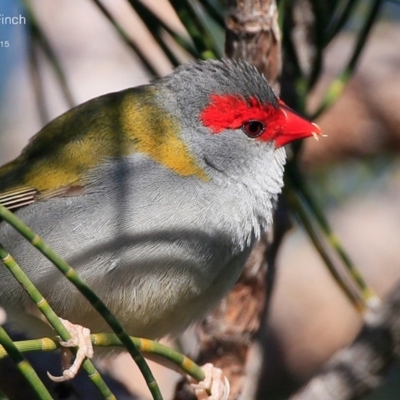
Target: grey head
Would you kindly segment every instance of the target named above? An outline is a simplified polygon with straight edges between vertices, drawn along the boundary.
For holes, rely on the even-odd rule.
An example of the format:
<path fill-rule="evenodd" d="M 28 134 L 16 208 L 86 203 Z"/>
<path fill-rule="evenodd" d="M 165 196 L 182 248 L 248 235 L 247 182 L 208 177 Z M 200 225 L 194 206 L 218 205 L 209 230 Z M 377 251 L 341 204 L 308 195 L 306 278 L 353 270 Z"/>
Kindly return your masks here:
<path fill-rule="evenodd" d="M 277 97 L 263 75 L 259 73 L 255 67 L 243 61 L 225 60 L 210 60 L 196 62 L 179 67 L 169 76 L 155 82 L 158 102 L 172 115 L 177 116 L 181 137 L 195 156 L 199 165 L 203 168 L 229 204 L 236 204 L 232 211 L 238 214 L 246 214 L 246 219 L 257 235 L 271 224 L 273 207 L 283 184 L 283 168 L 285 160 L 285 150 L 275 145 L 274 138 L 279 132 L 281 114 Z M 237 204 L 248 210 L 236 210 Z M 232 196 L 236 198 L 236 202 L 232 200 Z"/>
<path fill-rule="evenodd" d="M 243 60 L 237 60 L 223 59 L 221 60 L 215 60 L 199 61 L 183 65 L 175 69 L 172 74 L 162 79 L 162 86 L 174 91 L 178 94 L 177 101 L 184 109 L 203 107 L 208 103 L 210 94 L 228 94 L 241 96 L 245 99 L 256 97 L 263 104 L 267 103 L 277 107 L 277 97 L 265 78 L 254 66 Z"/>

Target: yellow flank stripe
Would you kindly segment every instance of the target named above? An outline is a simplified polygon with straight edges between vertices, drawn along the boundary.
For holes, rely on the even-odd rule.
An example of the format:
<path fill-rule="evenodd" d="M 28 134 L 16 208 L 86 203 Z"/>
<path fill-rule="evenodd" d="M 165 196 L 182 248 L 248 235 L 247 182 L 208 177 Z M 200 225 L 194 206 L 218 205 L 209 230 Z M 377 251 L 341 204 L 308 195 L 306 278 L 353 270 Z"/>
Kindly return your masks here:
<path fill-rule="evenodd" d="M 198 166 L 195 159 L 179 136 L 179 128 L 178 124 L 171 115 L 166 114 L 166 112 L 149 103 L 138 105 L 133 96 L 126 96 L 123 102 L 122 107 L 121 121 L 123 130 L 135 145 L 136 151 L 146 154 L 155 161 L 172 170 L 176 173 L 182 176 L 196 176 L 203 180 L 208 180 L 206 173 Z"/>
<path fill-rule="evenodd" d="M 176 120 L 154 104 L 154 95 L 150 87 L 142 87 L 108 95 L 92 100 L 67 112 L 43 128 L 24 150 L 18 158 L 0 168 L 0 192 L 23 187 L 34 187 L 40 192 L 54 191 L 59 188 L 84 184 L 85 173 L 108 157 L 118 157 L 140 152 L 169 169 L 182 176 L 196 176 L 205 182 L 209 178 L 179 136 L 179 127 Z"/>

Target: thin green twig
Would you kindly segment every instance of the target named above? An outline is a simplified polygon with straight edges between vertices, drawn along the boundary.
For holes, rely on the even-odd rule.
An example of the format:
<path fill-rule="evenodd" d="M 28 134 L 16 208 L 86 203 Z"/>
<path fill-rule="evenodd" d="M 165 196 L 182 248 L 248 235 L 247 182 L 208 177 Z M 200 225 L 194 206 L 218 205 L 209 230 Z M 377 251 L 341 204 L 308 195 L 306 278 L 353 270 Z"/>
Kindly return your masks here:
<path fill-rule="evenodd" d="M 286 1 L 283 0 L 281 3 L 281 13 L 283 14 L 281 18 L 282 28 L 282 35 L 283 33 L 282 41 L 286 56 L 290 59 L 293 70 L 292 74 L 298 79 L 303 78 L 303 72 L 301 68 L 297 52 L 294 45 L 293 40 L 291 33 L 292 28 L 294 23 L 293 18 L 293 11 L 290 7 L 290 4 Z"/>
<path fill-rule="evenodd" d="M 286 185 L 284 192 L 287 200 L 299 221 L 307 233 L 317 251 L 326 265 L 334 280 L 342 290 L 350 301 L 354 305 L 356 309 L 363 313 L 367 310 L 367 306 L 363 298 L 356 293 L 349 285 L 345 283 L 343 277 L 339 272 L 337 267 L 328 253 L 315 228 L 310 217 L 307 213 L 297 193 L 290 186 Z"/>
<path fill-rule="evenodd" d="M 82 294 L 100 314 L 119 338 L 138 366 L 149 388 L 154 400 L 162 400 L 162 396 L 157 383 L 154 378 L 152 373 L 146 362 L 126 332 L 107 307 L 89 287 L 85 283 L 78 275 L 74 269 L 69 265 L 48 246 L 44 242 L 44 241 L 12 213 L 3 206 L 0 205 L 0 217 L 12 226 L 58 268 L 65 276 Z"/>
<path fill-rule="evenodd" d="M 60 336 L 63 341 L 68 341 L 71 337 L 71 335 L 61 322 L 46 300 L 33 284 L 28 277 L 12 257 L 0 243 L 0 258 L 4 264 L 21 286 L 28 294 L 32 300 L 48 321 L 53 328 Z M 108 400 L 115 400 L 115 397 L 107 386 L 99 373 L 90 360 L 86 359 L 83 364 L 83 367 L 87 373 L 92 382 L 98 389 L 104 398 Z M 78 349 L 71 348 L 71 350 L 75 355 Z"/>
<path fill-rule="evenodd" d="M 181 64 L 181 63 L 177 57 L 169 47 L 160 33 L 160 25 L 157 20 L 153 17 L 151 12 L 138 1 L 132 1 L 128 1 L 138 14 L 146 26 L 149 32 L 156 42 L 162 51 L 164 55 L 168 58 L 173 67 L 176 67 Z"/>
<path fill-rule="evenodd" d="M 28 27 L 33 39 L 33 42 L 37 43 L 43 51 L 55 73 L 56 76 L 59 82 L 62 93 L 69 107 L 71 108 L 76 105 L 71 91 L 67 82 L 65 73 L 56 55 L 54 50 L 51 45 L 50 42 L 38 23 L 37 24 L 37 19 L 30 4 L 28 0 L 22 0 L 23 7 L 25 12 L 27 16 L 28 23 Z"/>
<path fill-rule="evenodd" d="M 325 46 L 325 31 L 328 19 L 328 11 L 326 5 L 324 1 L 316 0 L 311 0 L 310 4 L 312 8 L 314 17 L 314 40 L 315 56 L 314 54 L 311 70 L 308 78 L 307 87 L 307 93 L 311 90 L 317 81 L 321 74 L 322 68 L 323 53 Z"/>
<path fill-rule="evenodd" d="M 357 3 L 357 0 L 343 0 L 338 2 L 339 3 L 326 29 L 326 33 L 324 37 L 325 46 L 331 42 L 337 35 L 344 26 L 349 20 L 352 15 L 352 12 Z"/>
<path fill-rule="evenodd" d="M 311 118 L 312 119 L 316 119 L 340 97 L 344 90 L 349 80 L 353 75 L 358 64 L 362 51 L 365 47 L 366 42 L 370 33 L 371 29 L 379 15 L 380 8 L 383 2 L 382 0 L 374 0 L 371 4 L 371 6 L 363 25 L 359 33 L 358 38 L 353 53 L 344 69 L 339 74 L 331 83 L 326 91 L 326 93 L 320 105 Z"/>
<path fill-rule="evenodd" d="M 290 162 L 286 170 L 287 172 L 288 186 L 300 194 L 303 201 L 305 202 L 313 217 L 317 222 L 326 240 L 339 257 L 354 283 L 360 291 L 364 303 L 369 307 L 374 307 L 379 300 L 372 288 L 366 283 L 361 273 L 343 247 L 339 239 L 332 229 L 314 196 L 305 183 L 301 175 Z M 297 207 L 302 207 L 301 203 L 297 203 Z"/>
<path fill-rule="evenodd" d="M 40 379 L 31 365 L 23 356 L 18 350 L 14 344 L 12 340 L 6 332 L 3 327 L 0 326 L 0 342 L 16 365 L 18 369 L 27 381 L 37 395 L 41 400 L 52 400 L 52 397 Z"/>
<path fill-rule="evenodd" d="M 173 370 L 179 370 L 180 373 L 188 375 L 201 382 L 205 378 L 203 370 L 199 366 L 186 356 L 171 348 L 154 341 L 135 337 L 131 337 L 131 339 L 144 356 L 152 359 L 156 356 L 163 360 L 161 363 L 167 366 L 173 365 Z M 59 341 L 55 338 L 45 338 L 13 342 L 21 353 L 36 351 L 54 351 L 60 347 Z M 91 334 L 91 340 L 93 345 L 97 347 L 121 347 L 123 345 L 117 336 L 112 334 Z M 0 360 L 8 355 L 0 345 Z"/>
<path fill-rule="evenodd" d="M 165 40 L 163 35 L 163 31 L 169 34 L 176 43 L 193 57 L 198 59 L 199 55 L 192 42 L 174 31 L 148 7 L 139 1 L 133 0 L 128 0 L 131 6 L 142 20 L 149 32 L 160 47 L 171 63 L 175 68 L 182 63 L 171 50 Z"/>
<path fill-rule="evenodd" d="M 43 82 L 39 66 L 37 50 L 34 42 L 30 36 L 29 40 L 28 49 L 29 70 L 31 77 L 30 81 L 32 85 L 40 121 L 44 125 L 49 122 L 50 118 L 45 99 Z"/>
<path fill-rule="evenodd" d="M 281 37 L 282 42 L 283 42 L 284 36 L 284 29 L 283 29 L 285 21 L 285 15 L 286 15 L 284 11 L 286 6 L 286 1 L 284 0 L 277 1 L 278 13 L 278 23 L 281 33 L 282 36 Z"/>
<path fill-rule="evenodd" d="M 218 58 L 222 56 L 213 35 L 211 33 L 204 22 L 204 16 L 201 16 L 197 6 L 193 4 L 190 0 L 180 1 L 182 0 L 171 0 L 170 2 L 192 39 L 199 54 L 201 59 Z"/>
<path fill-rule="evenodd" d="M 220 27 L 225 28 L 225 23 L 222 11 L 221 12 L 222 7 L 221 6 L 219 7 L 213 2 L 209 0 L 199 0 L 200 4 L 204 7 L 204 9 L 210 17 L 214 19 L 214 20 Z"/>
<path fill-rule="evenodd" d="M 112 24 L 123 41 L 129 48 L 133 50 L 149 73 L 156 77 L 159 76 L 158 72 L 153 66 L 151 62 L 144 54 L 136 44 L 135 42 L 131 40 L 129 36 L 121 26 L 103 5 L 99 0 L 92 0 L 95 4 L 102 13 Z"/>

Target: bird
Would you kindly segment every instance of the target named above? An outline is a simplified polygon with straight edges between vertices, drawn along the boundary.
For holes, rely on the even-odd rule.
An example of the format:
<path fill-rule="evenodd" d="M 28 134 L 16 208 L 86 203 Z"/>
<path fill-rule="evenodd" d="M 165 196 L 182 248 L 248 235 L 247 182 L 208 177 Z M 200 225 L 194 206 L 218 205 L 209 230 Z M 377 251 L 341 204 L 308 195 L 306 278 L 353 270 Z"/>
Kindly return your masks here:
<path fill-rule="evenodd" d="M 191 62 L 178 67 L 169 75 L 144 85 L 101 96 L 73 108 L 46 125 L 31 140 L 19 157 L 0 168 L 0 204 L 11 210 L 72 266 L 115 315 L 130 335 L 153 339 L 178 334 L 215 307 L 238 279 L 253 246 L 263 232 L 271 228 L 274 208 L 283 185 L 284 166 L 286 158 L 285 145 L 295 140 L 321 134 L 320 127 L 296 114 L 278 98 L 264 76 L 253 66 L 242 60 L 223 59 Z M 96 332 L 110 332 L 110 328 L 88 302 L 56 268 L 4 221 L 0 221 L 0 242 L 13 256 L 59 316 L 65 320 Z M 38 315 L 32 302 L 6 269 L 0 267 L 0 306 L 7 312 L 7 320 L 18 329 L 37 337 L 50 329 Z"/>

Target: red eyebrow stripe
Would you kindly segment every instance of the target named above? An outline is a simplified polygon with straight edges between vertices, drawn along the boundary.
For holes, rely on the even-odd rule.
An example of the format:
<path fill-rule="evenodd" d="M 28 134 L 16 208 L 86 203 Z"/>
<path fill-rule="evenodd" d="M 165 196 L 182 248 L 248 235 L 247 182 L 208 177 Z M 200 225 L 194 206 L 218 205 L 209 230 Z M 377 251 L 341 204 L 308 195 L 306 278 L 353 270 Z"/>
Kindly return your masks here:
<path fill-rule="evenodd" d="M 230 95 L 214 95 L 216 94 L 210 96 L 210 104 L 201 111 L 200 118 L 204 126 L 208 127 L 213 133 L 218 133 L 225 129 L 236 129 L 242 126 L 244 122 L 251 120 L 256 120 L 265 121 L 277 110 L 271 105 L 263 105 L 255 96 L 247 100 L 240 96 Z"/>

